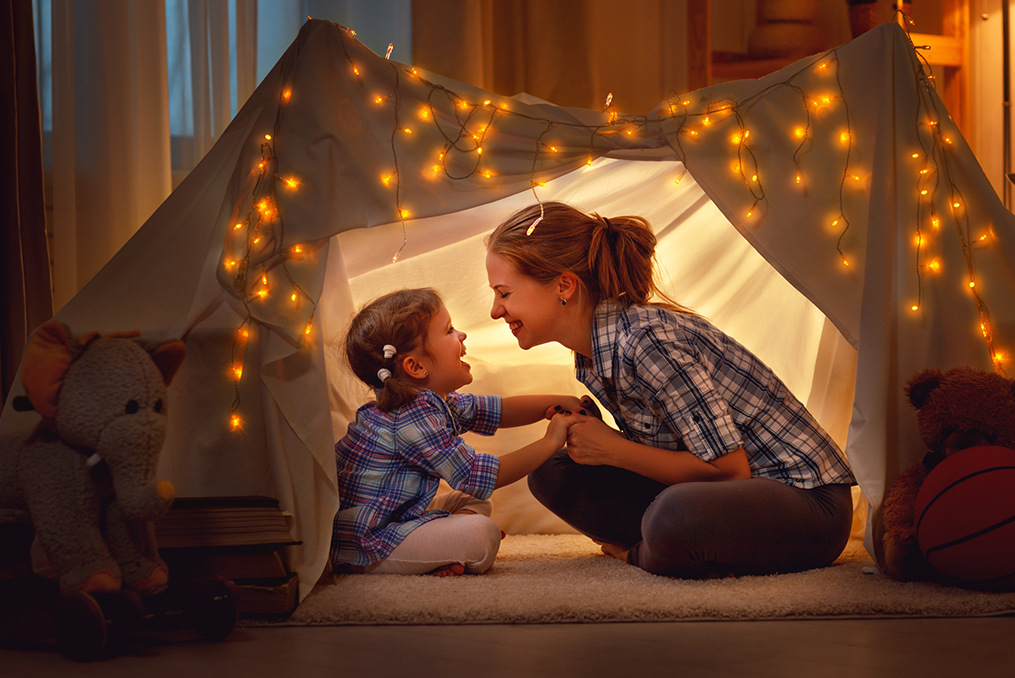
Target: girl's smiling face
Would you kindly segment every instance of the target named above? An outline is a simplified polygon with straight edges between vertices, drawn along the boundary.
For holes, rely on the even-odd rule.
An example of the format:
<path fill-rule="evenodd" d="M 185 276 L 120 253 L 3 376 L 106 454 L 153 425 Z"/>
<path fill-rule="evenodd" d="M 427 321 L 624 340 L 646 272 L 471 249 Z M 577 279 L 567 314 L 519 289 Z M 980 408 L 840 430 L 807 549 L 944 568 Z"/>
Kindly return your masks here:
<path fill-rule="evenodd" d="M 486 261 L 489 283 L 494 292 L 494 299 L 490 314 L 493 319 L 505 319 L 520 348 L 524 349 L 558 340 L 556 333 L 562 310 L 560 299 L 554 285 L 545 286 L 533 279 L 520 273 L 512 262 L 499 254 L 488 252 Z"/>
<path fill-rule="evenodd" d="M 464 341 L 467 335 L 453 327 L 450 314 L 446 307 L 442 304 L 437 312 L 430 321 L 424 343 L 410 354 L 427 372 L 426 386 L 441 396 L 446 398 L 449 393 L 472 382 L 471 366 L 462 359 L 466 352 Z"/>

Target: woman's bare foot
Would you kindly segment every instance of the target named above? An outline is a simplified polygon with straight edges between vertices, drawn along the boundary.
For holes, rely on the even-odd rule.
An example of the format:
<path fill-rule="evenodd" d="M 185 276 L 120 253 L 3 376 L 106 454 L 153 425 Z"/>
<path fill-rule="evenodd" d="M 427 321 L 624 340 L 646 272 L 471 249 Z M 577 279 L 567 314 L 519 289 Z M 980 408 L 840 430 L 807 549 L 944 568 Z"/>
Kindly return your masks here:
<path fill-rule="evenodd" d="M 440 577 L 444 577 L 462 575 L 464 574 L 465 570 L 464 566 L 458 563 L 454 563 L 436 568 L 428 573 L 430 575 Z"/>
<path fill-rule="evenodd" d="M 620 545 L 593 540 L 596 544 L 600 545 L 603 553 L 626 563 L 629 551 L 630 550 L 620 546 Z"/>

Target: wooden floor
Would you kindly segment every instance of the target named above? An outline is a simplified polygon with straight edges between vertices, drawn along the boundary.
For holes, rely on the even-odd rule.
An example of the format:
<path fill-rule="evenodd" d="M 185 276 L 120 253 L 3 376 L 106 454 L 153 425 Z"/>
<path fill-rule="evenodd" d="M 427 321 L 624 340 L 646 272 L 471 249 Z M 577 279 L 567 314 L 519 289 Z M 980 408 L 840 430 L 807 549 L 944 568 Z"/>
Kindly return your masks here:
<path fill-rule="evenodd" d="M 429 676 L 472 678 L 540 676 L 596 678 L 602 676 L 759 677 L 806 676 L 863 678 L 1015 676 L 1015 617 L 998 618 L 655 623 L 531 625 L 302 627 L 238 629 L 222 643 L 204 642 L 185 634 L 172 638 L 148 638 L 112 658 L 87 664 L 70 662 L 54 651 L 0 651 L 0 677 L 65 676 L 176 678 L 267 676 L 274 678 Z"/>

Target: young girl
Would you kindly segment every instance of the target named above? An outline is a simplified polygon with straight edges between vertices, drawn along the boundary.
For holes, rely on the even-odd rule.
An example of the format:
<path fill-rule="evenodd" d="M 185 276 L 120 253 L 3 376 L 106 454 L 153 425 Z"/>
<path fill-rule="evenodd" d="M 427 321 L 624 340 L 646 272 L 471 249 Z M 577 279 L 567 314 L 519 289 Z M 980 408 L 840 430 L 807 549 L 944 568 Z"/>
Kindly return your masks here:
<path fill-rule="evenodd" d="M 377 399 L 360 408 L 346 435 L 336 446 L 340 508 L 334 523 L 331 558 L 335 571 L 443 575 L 486 572 L 499 550 L 501 532 L 490 516 L 492 491 L 524 477 L 564 445 L 566 430 L 562 415 L 591 405 L 591 400 L 565 396 L 480 396 L 455 392 L 473 381 L 470 365 L 463 360 L 466 334 L 453 328 L 450 315 L 436 292 L 430 289 L 407 289 L 383 296 L 364 307 L 352 321 L 345 343 L 347 360 L 358 378 L 376 390 Z M 500 457 L 476 452 L 459 437 L 467 430 L 490 436 L 499 428 L 529 424 L 544 418 L 551 419 L 544 436 L 532 444 Z M 455 490 L 436 497 L 442 477 Z"/>
<path fill-rule="evenodd" d="M 488 238 L 487 268 L 494 298 L 491 317 L 505 320 L 522 349 L 553 341 L 574 350 L 576 375 L 615 417 L 619 431 L 599 420 L 578 414 L 568 416 L 567 448 L 529 475 L 529 485 L 537 499 L 575 528 L 603 544 L 603 551 L 654 573 L 688 578 L 797 571 L 827 565 L 839 555 L 849 536 L 852 510 L 850 486 L 854 480 L 842 451 L 771 370 L 743 346 L 698 315 L 667 300 L 657 289 L 652 271 L 656 238 L 644 218 L 589 215 L 562 203 L 546 203 L 521 210 L 502 223 Z"/>

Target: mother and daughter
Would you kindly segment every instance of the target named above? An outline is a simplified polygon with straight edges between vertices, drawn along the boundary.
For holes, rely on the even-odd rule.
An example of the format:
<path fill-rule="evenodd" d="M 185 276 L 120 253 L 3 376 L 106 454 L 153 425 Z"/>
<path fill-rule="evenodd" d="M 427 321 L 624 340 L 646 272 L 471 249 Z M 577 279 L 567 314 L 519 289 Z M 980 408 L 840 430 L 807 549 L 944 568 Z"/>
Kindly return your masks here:
<path fill-rule="evenodd" d="M 659 575 L 695 578 L 799 571 L 831 564 L 844 548 L 851 527 L 853 477 L 841 451 L 779 379 L 756 356 L 701 317 L 667 298 L 654 283 L 655 236 L 647 222 L 639 217 L 604 218 L 561 203 L 542 203 L 516 212 L 488 236 L 486 266 L 494 298 L 491 317 L 505 320 L 522 350 L 554 341 L 574 351 L 576 376 L 615 419 L 616 429 L 603 422 L 593 399 L 568 396 L 478 396 L 456 391 L 472 381 L 464 340 L 436 292 L 426 289 L 398 291 L 369 303 L 354 319 L 346 337 L 346 357 L 357 377 L 376 391 L 377 399 L 363 406 L 336 449 L 341 506 L 335 520 L 331 559 L 335 571 L 442 575 L 485 572 L 496 556 L 502 534 L 489 516 L 492 491 L 526 476 L 534 497 L 574 528 L 599 543 L 605 553 Z M 476 452 L 460 438 L 465 430 L 490 435 L 498 428 L 550 420 L 543 438 L 501 457 Z M 437 496 L 440 478 L 454 490 Z"/>

